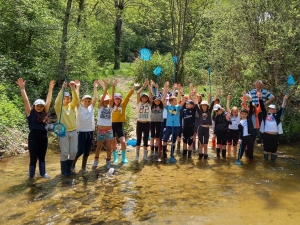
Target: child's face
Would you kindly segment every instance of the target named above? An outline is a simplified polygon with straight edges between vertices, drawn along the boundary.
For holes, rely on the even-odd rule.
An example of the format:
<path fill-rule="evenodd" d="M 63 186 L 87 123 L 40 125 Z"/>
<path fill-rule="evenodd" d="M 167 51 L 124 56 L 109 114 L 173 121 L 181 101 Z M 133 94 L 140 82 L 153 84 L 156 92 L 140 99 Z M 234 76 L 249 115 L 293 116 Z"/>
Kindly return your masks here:
<path fill-rule="evenodd" d="M 249 114 L 245 112 L 241 112 L 240 115 L 242 119 L 246 119 L 248 115 Z"/>
<path fill-rule="evenodd" d="M 234 117 L 238 116 L 238 110 L 232 110 L 231 112 L 233 116 L 236 116 Z"/>
<path fill-rule="evenodd" d="M 104 102 L 103 100 L 103 106 L 106 107 L 109 105 L 109 100 L 105 100 Z"/>
<path fill-rule="evenodd" d="M 187 103 L 186 102 L 186 107 L 187 109 L 191 109 L 195 106 L 193 104 Z"/>
<path fill-rule="evenodd" d="M 65 96 L 63 101 L 63 105 L 66 106 L 71 102 L 71 100 L 69 96 Z"/>
<path fill-rule="evenodd" d="M 219 110 L 215 110 L 215 112 L 218 116 L 219 115 L 223 112 L 222 111 L 220 108 Z"/>
<path fill-rule="evenodd" d="M 45 107 L 44 105 L 40 104 L 36 105 L 34 107 L 37 112 L 43 112 L 43 111 Z"/>
<path fill-rule="evenodd" d="M 115 105 L 118 105 L 116 106 L 120 105 L 121 101 L 121 99 L 119 98 L 115 98 L 114 101 Z"/>
<path fill-rule="evenodd" d="M 142 98 L 141 96 L 141 101 L 142 103 L 146 103 L 148 101 L 148 97 L 147 96 L 143 96 Z"/>
<path fill-rule="evenodd" d="M 172 106 L 178 105 L 177 104 L 177 100 L 178 99 L 174 98 L 170 100 L 169 101 Z"/>
<path fill-rule="evenodd" d="M 157 100 L 154 100 L 155 105 L 160 105 L 161 101 L 156 99 Z"/>
<path fill-rule="evenodd" d="M 84 108 L 88 108 L 91 104 L 92 103 L 92 99 L 88 98 L 84 99 L 83 98 L 82 102 L 81 102 Z"/>
<path fill-rule="evenodd" d="M 276 109 L 270 108 L 268 108 L 268 113 L 272 114 L 276 113 Z"/>
<path fill-rule="evenodd" d="M 205 104 L 203 104 L 202 106 L 201 104 L 202 110 L 205 110 L 205 112 L 208 108 L 209 107 Z"/>

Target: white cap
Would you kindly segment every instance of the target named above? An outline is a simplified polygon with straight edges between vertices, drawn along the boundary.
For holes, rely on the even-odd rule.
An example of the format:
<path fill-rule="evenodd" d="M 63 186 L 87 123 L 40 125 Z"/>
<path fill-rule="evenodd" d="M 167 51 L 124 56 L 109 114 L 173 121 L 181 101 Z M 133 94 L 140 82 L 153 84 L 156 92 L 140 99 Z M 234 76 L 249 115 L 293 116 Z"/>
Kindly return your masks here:
<path fill-rule="evenodd" d="M 199 105 L 209 105 L 208 102 L 209 101 L 204 100 L 200 102 L 202 103 Z"/>
<path fill-rule="evenodd" d="M 82 98 L 82 100 L 87 99 L 87 98 L 91 99 L 93 98 L 89 95 L 84 95 Z"/>
<path fill-rule="evenodd" d="M 276 109 L 276 106 L 273 104 L 272 104 L 268 106 L 268 108 L 275 109 Z"/>
<path fill-rule="evenodd" d="M 33 104 L 34 105 L 41 105 L 45 106 L 46 105 L 45 101 L 41 99 L 37 99 Z"/>
<path fill-rule="evenodd" d="M 222 108 L 221 105 L 217 104 L 215 105 L 214 105 L 213 109 L 214 111 L 218 110 Z"/>

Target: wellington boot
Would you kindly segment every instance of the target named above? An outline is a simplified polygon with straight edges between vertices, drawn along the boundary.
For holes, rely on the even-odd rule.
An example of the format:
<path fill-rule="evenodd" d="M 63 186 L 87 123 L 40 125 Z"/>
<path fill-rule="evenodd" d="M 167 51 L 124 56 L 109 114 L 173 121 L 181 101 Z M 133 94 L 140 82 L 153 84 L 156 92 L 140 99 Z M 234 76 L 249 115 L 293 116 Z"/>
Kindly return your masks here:
<path fill-rule="evenodd" d="M 87 159 L 88 161 L 88 156 L 83 156 L 82 163 L 82 171 L 86 171 Z"/>
<path fill-rule="evenodd" d="M 29 166 L 29 179 L 33 179 L 35 174 L 36 166 L 34 165 L 35 166 L 31 165 L 33 166 Z"/>
<path fill-rule="evenodd" d="M 46 174 L 45 162 L 39 162 L 39 166 L 40 174 L 43 178 L 50 178 L 50 176 Z"/>
<path fill-rule="evenodd" d="M 216 148 L 217 158 L 220 158 L 220 148 Z"/>
<path fill-rule="evenodd" d="M 189 150 L 183 150 L 183 155 L 181 156 L 186 157 L 187 155 L 187 151 Z"/>
<path fill-rule="evenodd" d="M 113 152 L 113 160 L 114 158 L 113 164 L 117 164 L 118 162 L 118 154 L 116 150 L 114 151 Z"/>
<path fill-rule="evenodd" d="M 79 157 L 76 156 L 71 167 L 71 170 L 74 170 L 75 168 L 76 163 Z"/>
<path fill-rule="evenodd" d="M 204 160 L 207 160 L 208 158 L 208 154 L 204 154 Z"/>
<path fill-rule="evenodd" d="M 268 153 L 264 153 L 264 160 L 268 160 L 269 156 L 269 154 Z"/>
<path fill-rule="evenodd" d="M 277 154 L 271 154 L 271 161 L 276 161 L 277 157 Z"/>
<path fill-rule="evenodd" d="M 122 162 L 124 163 L 128 163 L 128 161 L 126 157 L 126 150 L 122 150 Z"/>
<path fill-rule="evenodd" d="M 199 155 L 198 159 L 201 160 L 202 160 L 202 159 L 204 155 L 203 153 L 199 153 Z"/>
<path fill-rule="evenodd" d="M 226 159 L 226 149 L 222 149 L 222 158 L 225 159 Z"/>
<path fill-rule="evenodd" d="M 192 150 L 188 150 L 188 158 L 191 158 L 192 156 Z"/>

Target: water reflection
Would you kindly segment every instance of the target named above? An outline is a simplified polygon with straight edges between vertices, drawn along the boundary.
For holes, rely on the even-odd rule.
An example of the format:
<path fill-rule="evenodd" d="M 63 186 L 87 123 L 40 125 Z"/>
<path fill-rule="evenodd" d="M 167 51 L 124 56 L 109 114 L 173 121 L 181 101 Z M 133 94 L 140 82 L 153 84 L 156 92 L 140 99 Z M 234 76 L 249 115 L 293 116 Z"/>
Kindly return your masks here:
<path fill-rule="evenodd" d="M 47 169 L 51 179 L 35 178 L 31 183 L 27 179 L 28 156 L 20 156 L 13 158 L 5 158 L 0 162 L 2 170 L 0 176 L 1 181 L 0 188 L 1 193 L 0 200 L 1 208 L 0 217 L 3 224 L 235 224 L 239 223 L 252 224 L 296 224 L 300 221 L 299 204 L 300 195 L 299 190 L 300 179 L 299 170 L 299 154 L 297 146 L 281 146 L 282 155 L 276 163 L 270 161 L 266 162 L 262 160 L 262 149 L 256 148 L 255 163 L 249 164 L 243 159 L 243 165 L 235 165 L 235 158 L 230 158 L 225 160 L 213 158 L 212 151 L 208 161 L 198 161 L 196 153 L 191 160 L 180 158 L 180 154 L 176 151 L 177 164 L 169 164 L 165 162 L 147 161 L 133 162 L 134 152 L 128 154 L 131 163 L 127 166 L 121 163 L 116 166 L 114 175 L 108 176 L 104 164 L 104 154 L 101 154 L 102 160 L 98 169 L 92 169 L 92 164 L 88 173 L 80 173 L 68 178 L 60 177 L 59 155 L 50 150 L 47 158 Z"/>

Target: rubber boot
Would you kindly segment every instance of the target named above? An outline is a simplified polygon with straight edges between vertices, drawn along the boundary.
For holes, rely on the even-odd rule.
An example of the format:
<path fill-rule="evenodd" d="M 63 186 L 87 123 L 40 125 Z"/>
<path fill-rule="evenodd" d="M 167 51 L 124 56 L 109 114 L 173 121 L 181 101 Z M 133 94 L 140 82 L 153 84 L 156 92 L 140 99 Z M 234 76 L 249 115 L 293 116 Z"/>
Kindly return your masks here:
<path fill-rule="evenodd" d="M 268 153 L 264 153 L 264 160 L 268 160 L 269 154 Z"/>
<path fill-rule="evenodd" d="M 217 158 L 220 158 L 220 148 L 216 148 Z"/>
<path fill-rule="evenodd" d="M 71 170 L 73 163 L 74 160 L 67 160 L 66 163 L 67 161 L 66 166 L 67 164 L 66 171 L 67 176 L 68 176 L 76 174 Z"/>
<path fill-rule="evenodd" d="M 65 176 L 67 176 L 67 161 L 61 161 L 61 174 Z"/>
<path fill-rule="evenodd" d="M 202 159 L 204 155 L 203 153 L 199 153 L 199 160 L 203 160 Z"/>
<path fill-rule="evenodd" d="M 43 178 L 50 178 L 50 176 L 46 174 L 45 162 L 39 162 L 39 166 L 40 174 Z"/>
<path fill-rule="evenodd" d="M 139 159 L 140 153 L 140 149 L 136 149 L 136 156 L 135 160 L 138 161 Z"/>
<path fill-rule="evenodd" d="M 126 157 L 126 150 L 122 150 L 122 162 L 124 163 L 128 163 L 128 161 Z"/>
<path fill-rule="evenodd" d="M 72 171 L 73 170 L 75 169 L 75 165 L 79 157 L 76 156 L 71 167 Z"/>
<path fill-rule="evenodd" d="M 181 141 L 177 141 L 177 151 L 180 151 L 180 147 Z"/>
<path fill-rule="evenodd" d="M 181 156 L 186 157 L 187 155 L 187 151 L 189 150 L 183 150 L 183 155 Z"/>
<path fill-rule="evenodd" d="M 192 156 L 192 150 L 188 150 L 188 158 L 191 158 Z"/>
<path fill-rule="evenodd" d="M 86 172 L 84 171 L 86 171 L 86 167 L 88 158 L 88 156 L 83 156 L 82 161 L 82 171 Z M 73 164 L 74 164 L 74 163 L 73 162 Z"/>
<path fill-rule="evenodd" d="M 271 161 L 276 161 L 277 157 L 277 154 L 271 154 Z"/>
<path fill-rule="evenodd" d="M 106 169 L 108 169 L 109 171 L 111 164 L 110 159 L 106 159 Z"/>
<path fill-rule="evenodd" d="M 162 154 L 162 158 L 165 159 L 167 158 L 167 155 L 166 150 L 167 152 L 166 146 L 163 146 Z"/>
<path fill-rule="evenodd" d="M 143 160 L 146 160 L 147 162 L 148 158 L 147 155 L 148 157 L 148 150 L 144 150 Z"/>
<path fill-rule="evenodd" d="M 214 138 L 212 141 L 212 150 L 215 150 L 216 148 L 216 140 Z"/>
<path fill-rule="evenodd" d="M 117 164 L 118 162 L 118 154 L 116 150 L 114 151 L 113 152 L 113 160 L 114 158 L 113 164 Z"/>
<path fill-rule="evenodd" d="M 36 166 L 35 165 L 31 165 L 30 167 L 29 165 L 29 179 L 33 179 L 35 174 Z"/>
<path fill-rule="evenodd" d="M 207 160 L 208 158 L 208 154 L 204 154 L 204 160 Z"/>
<path fill-rule="evenodd" d="M 226 159 L 226 149 L 222 149 L 222 158 L 225 159 Z"/>

